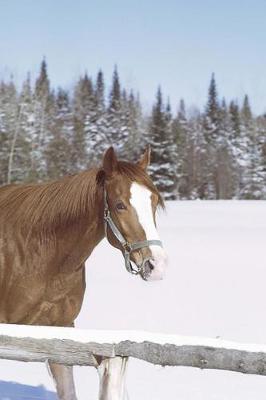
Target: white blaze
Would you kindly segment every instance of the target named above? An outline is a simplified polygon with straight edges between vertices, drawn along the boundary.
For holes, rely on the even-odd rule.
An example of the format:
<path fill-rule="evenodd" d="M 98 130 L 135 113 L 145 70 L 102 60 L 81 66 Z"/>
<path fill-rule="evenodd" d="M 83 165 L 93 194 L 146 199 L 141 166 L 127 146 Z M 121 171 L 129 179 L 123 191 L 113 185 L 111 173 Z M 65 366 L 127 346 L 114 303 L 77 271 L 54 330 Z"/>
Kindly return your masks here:
<path fill-rule="evenodd" d="M 137 214 L 139 222 L 144 230 L 147 240 L 160 240 L 158 232 L 155 225 L 153 216 L 151 198 L 151 191 L 144 186 L 136 182 L 133 182 L 130 189 L 131 195 L 130 202 L 132 206 L 135 210 Z M 154 269 L 151 275 L 150 279 L 162 279 L 163 277 L 167 259 L 166 254 L 163 248 L 155 245 L 148 246 L 151 251 L 153 260 L 151 261 L 154 265 Z"/>

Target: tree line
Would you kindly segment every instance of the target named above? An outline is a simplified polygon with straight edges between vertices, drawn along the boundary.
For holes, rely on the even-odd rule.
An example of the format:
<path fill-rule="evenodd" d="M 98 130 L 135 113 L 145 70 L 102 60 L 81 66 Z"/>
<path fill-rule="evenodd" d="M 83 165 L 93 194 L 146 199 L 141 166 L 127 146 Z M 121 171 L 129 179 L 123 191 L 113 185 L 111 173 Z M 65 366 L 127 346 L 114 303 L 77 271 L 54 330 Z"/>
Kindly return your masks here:
<path fill-rule="evenodd" d="M 202 112 L 196 108 L 186 110 L 185 101 L 181 100 L 176 112 L 172 111 L 169 101 L 165 102 L 161 88 L 158 88 L 151 112 L 144 114 L 138 93 L 127 90 L 121 86 L 117 67 L 114 71 L 110 91 L 106 93 L 104 77 L 101 69 L 94 80 L 86 73 L 78 79 L 72 91 L 51 88 L 45 59 L 43 60 L 36 80 L 32 83 L 29 75 L 19 90 L 12 80 L 0 82 L 0 185 L 44 181 L 75 173 L 100 164 L 104 151 L 113 144 L 121 158 L 134 161 L 149 143 L 152 149 L 152 162 L 149 171 L 155 183 L 166 199 L 266 199 L 266 115 L 253 116 L 247 94 L 240 105 L 236 99 L 229 102 L 219 98 L 214 74 L 212 75 L 208 91 L 206 106 Z"/>

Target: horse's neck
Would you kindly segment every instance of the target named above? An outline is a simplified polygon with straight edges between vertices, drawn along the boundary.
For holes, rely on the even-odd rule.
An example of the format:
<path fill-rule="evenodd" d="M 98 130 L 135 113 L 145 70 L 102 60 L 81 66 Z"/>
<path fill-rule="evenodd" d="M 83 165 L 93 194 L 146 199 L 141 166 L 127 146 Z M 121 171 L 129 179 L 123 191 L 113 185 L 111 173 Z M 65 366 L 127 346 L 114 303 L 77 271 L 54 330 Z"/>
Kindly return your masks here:
<path fill-rule="evenodd" d="M 97 194 L 95 203 L 93 209 L 90 210 L 88 214 L 81 217 L 73 224 L 63 230 L 58 232 L 56 239 L 57 243 L 57 259 L 59 263 L 58 268 L 59 266 L 60 271 L 69 272 L 76 269 L 85 262 L 99 242 L 104 238 L 103 202 L 102 193 Z"/>

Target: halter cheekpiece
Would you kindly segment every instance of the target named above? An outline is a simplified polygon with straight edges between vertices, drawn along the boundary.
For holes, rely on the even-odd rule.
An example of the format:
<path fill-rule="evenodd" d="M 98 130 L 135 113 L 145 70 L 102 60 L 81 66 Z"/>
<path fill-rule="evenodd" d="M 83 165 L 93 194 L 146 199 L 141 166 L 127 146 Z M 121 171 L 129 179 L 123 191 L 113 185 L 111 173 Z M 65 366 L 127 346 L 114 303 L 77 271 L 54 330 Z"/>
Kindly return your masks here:
<path fill-rule="evenodd" d="M 107 198 L 107 193 L 104 187 L 104 214 L 105 234 L 107 238 L 107 228 L 109 227 L 116 238 L 122 247 L 123 249 L 123 255 L 125 260 L 125 264 L 127 271 L 131 273 L 136 275 L 140 273 L 144 268 L 145 262 L 149 260 L 149 258 L 143 259 L 142 264 L 134 268 L 130 260 L 130 254 L 134 251 L 143 248 L 148 247 L 151 245 L 155 245 L 163 247 L 161 240 L 147 240 L 130 243 L 128 242 L 119 230 L 113 220 L 111 216 Z"/>

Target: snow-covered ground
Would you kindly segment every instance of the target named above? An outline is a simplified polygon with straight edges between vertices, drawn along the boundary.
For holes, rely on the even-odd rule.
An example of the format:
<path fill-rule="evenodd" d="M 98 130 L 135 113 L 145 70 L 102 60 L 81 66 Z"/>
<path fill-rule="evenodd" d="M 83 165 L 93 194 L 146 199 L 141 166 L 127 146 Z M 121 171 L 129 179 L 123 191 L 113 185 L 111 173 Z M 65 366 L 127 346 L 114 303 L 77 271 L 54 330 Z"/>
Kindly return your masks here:
<path fill-rule="evenodd" d="M 77 327 L 95 329 L 116 329 L 143 330 L 184 335 L 214 337 L 245 342 L 266 343 L 266 320 L 265 316 L 266 292 L 266 202 L 208 201 L 168 202 L 166 213 L 160 212 L 158 224 L 161 235 L 169 255 L 169 269 L 165 281 L 148 283 L 126 273 L 121 254 L 104 241 L 100 244 L 90 258 L 87 267 L 87 291 L 82 311 L 77 321 Z M 160 368 L 140 361 L 130 360 L 127 383 L 130 400 L 157 400 L 162 399 L 203 400 L 264 400 L 266 391 L 266 377 L 244 375 L 230 372 L 198 370 L 191 368 L 172 367 Z M 0 361 L 0 379 L 38 385 L 43 384 L 48 388 L 53 388 L 53 383 L 42 364 L 29 364 L 6 361 Z M 96 371 L 92 368 L 76 367 L 75 374 L 79 400 L 91 400 L 97 398 L 98 380 Z"/>

